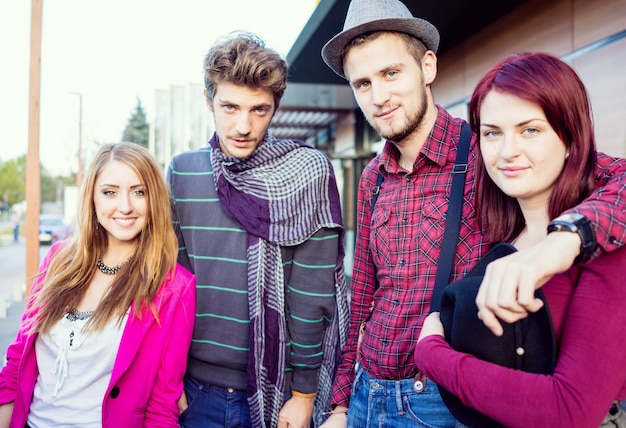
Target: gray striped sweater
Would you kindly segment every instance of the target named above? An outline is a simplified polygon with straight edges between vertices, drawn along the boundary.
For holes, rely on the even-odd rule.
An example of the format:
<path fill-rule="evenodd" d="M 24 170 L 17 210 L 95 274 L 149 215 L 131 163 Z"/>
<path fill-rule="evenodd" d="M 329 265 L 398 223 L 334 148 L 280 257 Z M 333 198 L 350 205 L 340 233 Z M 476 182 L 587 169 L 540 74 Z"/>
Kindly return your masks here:
<path fill-rule="evenodd" d="M 196 275 L 197 291 L 197 308 L 195 328 L 187 369 L 189 375 L 202 382 L 246 391 L 249 337 L 249 316 L 247 283 L 246 232 L 222 211 L 216 192 L 210 158 L 210 148 L 205 148 L 175 156 L 167 173 L 172 194 L 174 223 L 179 241 L 179 262 Z M 291 389 L 304 393 L 316 392 L 317 372 L 322 360 L 321 344 L 323 332 L 335 310 L 334 268 L 337 260 L 340 231 L 332 229 L 321 229 L 301 245 L 281 248 L 284 269 L 286 305 L 286 319 L 290 343 L 286 347 L 288 379 L 287 390 Z"/>

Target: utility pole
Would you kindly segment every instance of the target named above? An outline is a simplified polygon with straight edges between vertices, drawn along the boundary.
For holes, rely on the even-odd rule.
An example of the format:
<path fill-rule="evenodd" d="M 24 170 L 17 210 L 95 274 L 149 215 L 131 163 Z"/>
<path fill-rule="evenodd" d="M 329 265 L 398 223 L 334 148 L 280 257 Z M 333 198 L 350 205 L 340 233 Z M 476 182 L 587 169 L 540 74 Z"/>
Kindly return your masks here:
<path fill-rule="evenodd" d="M 31 15 L 29 94 L 29 114 L 28 147 L 26 165 L 26 200 L 27 204 L 26 215 L 26 294 L 29 295 L 32 279 L 37 272 L 39 264 L 39 218 L 41 201 L 40 200 L 40 161 L 39 156 L 40 120 L 41 53 L 43 0 L 31 0 Z"/>

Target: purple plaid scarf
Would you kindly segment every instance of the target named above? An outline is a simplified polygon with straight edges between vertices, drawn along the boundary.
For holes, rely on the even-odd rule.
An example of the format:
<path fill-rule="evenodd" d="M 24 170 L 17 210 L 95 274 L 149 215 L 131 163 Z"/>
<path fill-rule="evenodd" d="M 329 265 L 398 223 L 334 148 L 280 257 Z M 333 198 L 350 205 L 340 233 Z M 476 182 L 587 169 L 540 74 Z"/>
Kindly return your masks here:
<path fill-rule="evenodd" d="M 277 140 L 268 134 L 252 156 L 244 160 L 229 158 L 220 150 L 216 134 L 210 141 L 212 166 L 214 171 L 216 187 L 221 206 L 229 216 L 248 232 L 248 280 L 250 323 L 250 354 L 248 360 L 248 398 L 253 426 L 267 428 L 277 426 L 278 413 L 284 402 L 285 372 L 285 349 L 288 339 L 286 331 L 284 285 L 281 246 L 295 246 L 305 241 L 321 228 L 337 228 L 341 230 L 339 255 L 335 269 L 335 280 L 337 307 L 331 326 L 324 332 L 323 347 L 324 355 L 318 378 L 318 394 L 315 401 L 314 422 L 317 427 L 324 419 L 322 412 L 327 410 L 332 382 L 339 353 L 346 340 L 348 320 L 347 292 L 343 268 L 343 227 L 339 196 L 331 163 L 323 153 L 297 140 Z"/>

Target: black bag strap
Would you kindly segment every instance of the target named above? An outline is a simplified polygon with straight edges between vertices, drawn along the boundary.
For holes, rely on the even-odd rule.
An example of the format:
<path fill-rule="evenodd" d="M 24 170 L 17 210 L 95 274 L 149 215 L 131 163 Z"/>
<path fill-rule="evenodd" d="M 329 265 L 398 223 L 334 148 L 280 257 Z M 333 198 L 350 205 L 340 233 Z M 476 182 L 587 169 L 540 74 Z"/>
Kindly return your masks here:
<path fill-rule="evenodd" d="M 446 224 L 442 241 L 441 250 L 432 298 L 430 312 L 439 312 L 444 288 L 449 282 L 460 230 L 465 180 L 468 164 L 467 164 L 472 133 L 469 126 L 466 122 L 462 128 L 460 141 L 457 150 L 457 154 L 453 171 L 453 176 L 448 209 L 446 216 Z"/>
<path fill-rule="evenodd" d="M 381 186 L 384 179 L 383 175 L 379 170 L 378 174 L 376 184 L 372 192 L 370 216 L 370 218 L 373 213 L 376 202 L 380 193 Z"/>

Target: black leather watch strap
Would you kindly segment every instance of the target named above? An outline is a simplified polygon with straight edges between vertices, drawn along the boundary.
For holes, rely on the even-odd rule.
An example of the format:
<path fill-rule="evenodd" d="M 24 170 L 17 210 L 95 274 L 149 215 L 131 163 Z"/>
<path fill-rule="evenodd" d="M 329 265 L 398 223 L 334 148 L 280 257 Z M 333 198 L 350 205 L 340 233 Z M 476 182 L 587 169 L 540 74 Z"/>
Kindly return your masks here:
<path fill-rule="evenodd" d="M 589 260 L 593 254 L 597 246 L 595 232 L 591 223 L 584 215 L 576 213 L 569 213 L 560 216 L 551 221 L 547 229 L 548 233 L 562 231 L 566 231 L 578 234 L 581 240 L 580 252 L 574 261 L 574 264 L 583 263 Z"/>

